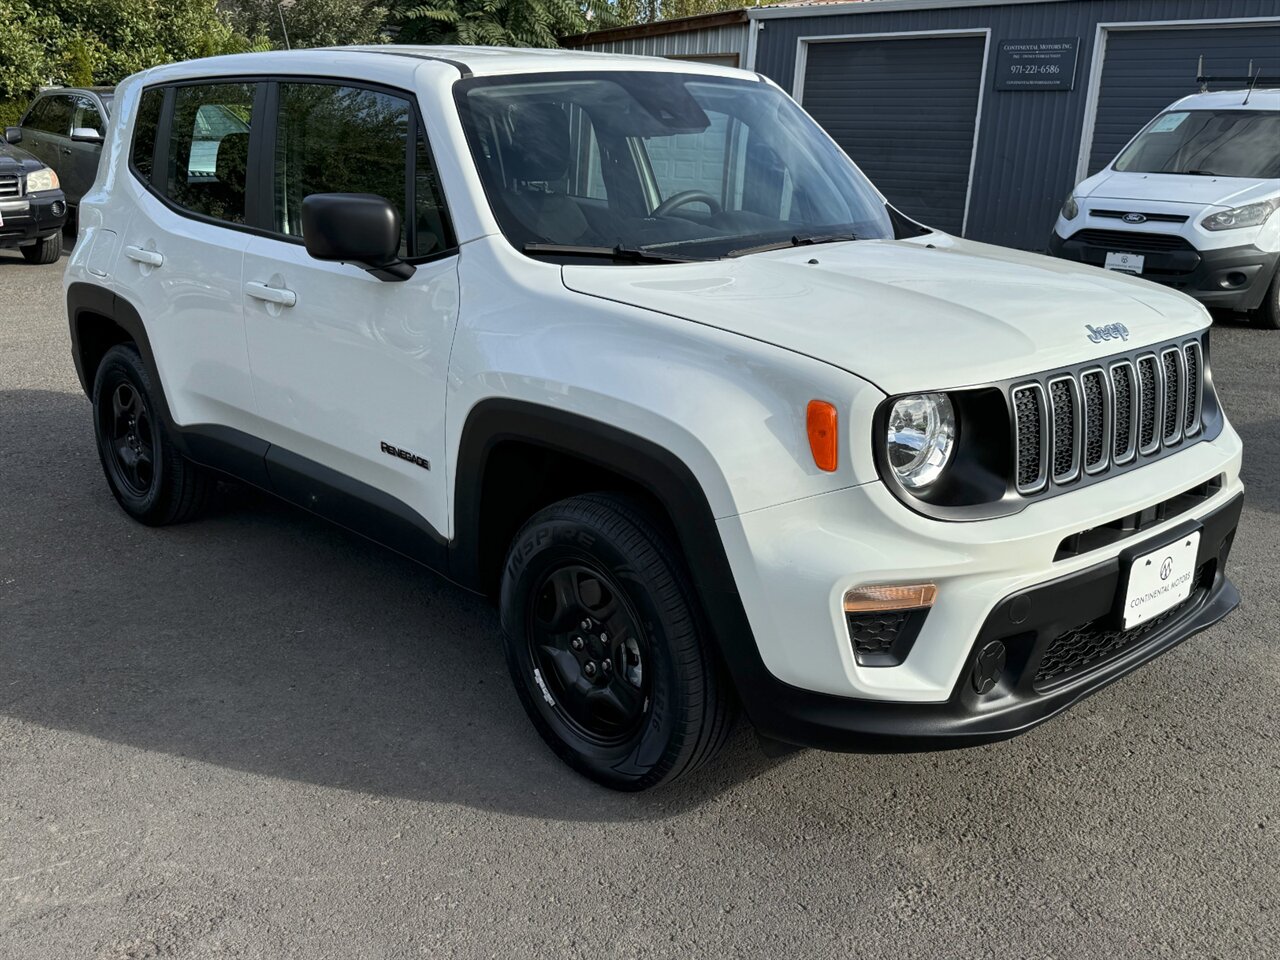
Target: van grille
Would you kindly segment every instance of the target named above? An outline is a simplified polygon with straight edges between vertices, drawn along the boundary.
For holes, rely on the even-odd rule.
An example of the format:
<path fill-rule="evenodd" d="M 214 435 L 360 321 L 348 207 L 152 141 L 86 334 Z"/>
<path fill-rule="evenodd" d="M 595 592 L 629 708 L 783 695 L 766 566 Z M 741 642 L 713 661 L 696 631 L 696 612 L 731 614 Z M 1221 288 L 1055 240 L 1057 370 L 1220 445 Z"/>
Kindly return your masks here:
<path fill-rule="evenodd" d="M 1070 485 L 1082 474 L 1095 475 L 1126 464 L 1136 457 L 1150 457 L 1200 432 L 1203 401 L 1203 367 L 1200 342 L 1192 341 L 1140 352 L 1081 370 L 1056 372 L 1030 382 L 1017 383 L 1011 390 L 1017 491 L 1024 496 L 1042 492 L 1051 485 Z"/>

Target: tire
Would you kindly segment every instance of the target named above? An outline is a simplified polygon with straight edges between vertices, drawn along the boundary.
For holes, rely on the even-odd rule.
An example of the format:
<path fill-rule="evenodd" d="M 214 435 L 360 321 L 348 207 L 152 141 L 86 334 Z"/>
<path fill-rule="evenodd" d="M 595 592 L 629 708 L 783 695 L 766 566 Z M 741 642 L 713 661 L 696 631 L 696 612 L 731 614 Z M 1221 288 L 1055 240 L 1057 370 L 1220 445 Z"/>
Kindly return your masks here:
<path fill-rule="evenodd" d="M 62 240 L 60 232 L 51 236 L 38 240 L 33 244 L 20 248 L 22 255 L 27 262 L 33 264 L 46 265 L 55 263 L 61 258 Z"/>
<path fill-rule="evenodd" d="M 99 455 L 110 489 L 124 511 L 146 525 L 161 526 L 193 519 L 209 505 L 217 485 L 213 475 L 190 461 L 177 450 L 158 412 L 159 391 L 149 376 L 135 347 L 131 344 L 113 346 L 104 356 L 96 373 L 92 395 L 95 433 Z"/>
<path fill-rule="evenodd" d="M 637 791 L 664 784 L 703 765 L 719 752 L 731 729 L 735 709 L 729 684 L 704 635 L 691 584 L 670 538 L 631 500 L 608 494 L 590 494 L 561 501 L 539 512 L 517 533 L 508 554 L 501 587 L 500 609 L 507 660 L 519 697 L 538 732 L 557 755 L 580 773 L 614 790 Z"/>
<path fill-rule="evenodd" d="M 1252 319 L 1257 325 L 1270 330 L 1280 330 L 1280 269 L 1267 292 L 1263 303 Z"/>

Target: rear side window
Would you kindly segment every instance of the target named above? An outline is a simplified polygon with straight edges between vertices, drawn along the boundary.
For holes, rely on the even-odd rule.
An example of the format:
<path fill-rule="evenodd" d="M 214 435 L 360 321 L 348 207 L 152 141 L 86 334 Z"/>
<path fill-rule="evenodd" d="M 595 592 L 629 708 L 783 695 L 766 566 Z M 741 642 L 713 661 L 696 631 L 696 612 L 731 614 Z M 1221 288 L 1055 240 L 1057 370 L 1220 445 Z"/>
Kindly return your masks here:
<path fill-rule="evenodd" d="M 163 192 L 175 204 L 194 213 L 237 224 L 246 223 L 246 190 L 251 116 L 256 84 L 229 83 L 176 87 Z"/>
<path fill-rule="evenodd" d="M 71 129 L 92 129 L 101 135 L 105 133 L 105 125 L 97 107 L 91 99 L 80 95 L 74 99 L 74 110 Z"/>
<path fill-rule="evenodd" d="M 73 111 L 71 98 L 63 96 L 51 96 L 38 103 L 28 116 L 26 126 L 31 129 L 66 136 L 70 133 Z"/>
<path fill-rule="evenodd" d="M 274 200 L 273 230 L 289 236 L 302 237 L 302 200 L 313 193 L 373 193 L 388 200 L 400 213 L 406 228 L 411 220 L 404 215 L 407 192 L 407 143 L 411 110 L 408 100 L 378 91 L 320 83 L 280 83 L 273 188 Z M 402 255 L 407 255 L 408 231 L 402 234 Z"/>
<path fill-rule="evenodd" d="M 165 93 L 160 88 L 152 88 L 144 91 L 141 96 L 134 130 L 131 157 L 132 165 L 137 174 L 146 182 L 150 182 L 153 170 L 153 161 L 157 131 Z"/>

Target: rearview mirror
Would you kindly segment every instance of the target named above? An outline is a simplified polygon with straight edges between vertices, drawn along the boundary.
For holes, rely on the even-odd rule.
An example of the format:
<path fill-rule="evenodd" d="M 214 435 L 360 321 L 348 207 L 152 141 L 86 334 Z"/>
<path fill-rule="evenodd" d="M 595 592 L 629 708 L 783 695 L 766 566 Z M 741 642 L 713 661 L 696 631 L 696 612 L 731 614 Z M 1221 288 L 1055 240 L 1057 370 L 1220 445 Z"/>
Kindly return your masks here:
<path fill-rule="evenodd" d="M 351 263 L 362 267 L 379 279 L 386 281 L 404 281 L 414 274 L 416 268 L 399 257 L 402 231 L 401 218 L 397 210 L 383 197 L 367 194 L 328 193 L 308 195 L 302 202 L 302 220 L 304 244 L 309 255 L 317 260 Z"/>
<path fill-rule="evenodd" d="M 9 126 L 5 128 L 4 135 L 5 141 L 10 144 L 19 144 L 22 140 L 22 131 L 21 127 L 15 126 Z"/>
<path fill-rule="evenodd" d="M 71 132 L 71 139 L 73 142 L 96 143 L 101 143 L 103 139 L 102 134 L 98 131 L 92 128 L 73 128 Z"/>

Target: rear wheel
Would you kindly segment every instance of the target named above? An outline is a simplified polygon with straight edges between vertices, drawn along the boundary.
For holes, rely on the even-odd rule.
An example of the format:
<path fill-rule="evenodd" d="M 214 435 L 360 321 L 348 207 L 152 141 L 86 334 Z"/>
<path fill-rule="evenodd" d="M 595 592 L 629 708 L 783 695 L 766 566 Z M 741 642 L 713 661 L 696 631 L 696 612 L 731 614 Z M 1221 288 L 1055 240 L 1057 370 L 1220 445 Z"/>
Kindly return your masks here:
<path fill-rule="evenodd" d="M 1272 330 L 1280 330 L 1280 270 L 1278 270 L 1259 310 L 1255 315 L 1255 322 L 1264 328 Z"/>
<path fill-rule="evenodd" d="M 197 515 L 209 504 L 217 484 L 213 476 L 181 455 L 157 413 L 156 390 L 135 347 L 127 344 L 114 346 L 103 357 L 96 374 L 93 393 L 95 432 L 100 459 L 111 491 L 124 510 L 142 523 L 158 526 L 184 521 Z"/>
<path fill-rule="evenodd" d="M 28 263 L 44 265 L 55 263 L 61 258 L 61 234 L 59 233 L 37 241 L 33 244 L 20 248 L 23 257 Z"/>
<path fill-rule="evenodd" d="M 537 513 L 516 536 L 508 556 L 501 591 L 501 612 L 508 663 L 521 701 L 541 736 L 564 761 L 584 775 L 616 790 L 641 790 L 666 782 L 701 766 L 720 750 L 730 730 L 733 708 L 727 682 L 702 636 L 692 590 L 668 536 L 633 502 L 613 495 L 593 494 L 561 501 Z"/>

